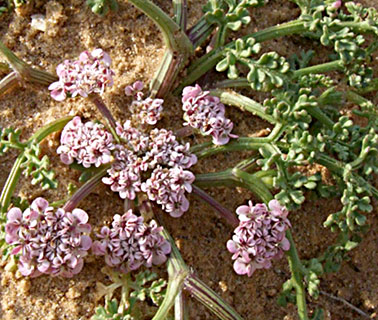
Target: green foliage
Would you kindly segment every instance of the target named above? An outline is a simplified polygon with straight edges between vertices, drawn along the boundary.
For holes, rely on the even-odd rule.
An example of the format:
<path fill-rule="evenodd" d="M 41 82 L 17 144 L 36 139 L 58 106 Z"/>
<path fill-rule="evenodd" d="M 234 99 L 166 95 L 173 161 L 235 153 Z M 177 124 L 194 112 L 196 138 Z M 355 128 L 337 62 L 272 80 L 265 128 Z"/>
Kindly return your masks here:
<path fill-rule="evenodd" d="M 240 29 L 242 25 L 246 25 L 250 23 L 251 19 L 249 13 L 248 8 L 264 4 L 264 0 L 243 0 L 239 1 L 235 0 L 210 0 L 203 8 L 205 18 L 209 24 L 216 24 L 226 30 L 228 29 L 234 31 L 236 31 Z"/>
<path fill-rule="evenodd" d="M 43 190 L 51 188 L 56 188 L 58 184 L 57 180 L 55 178 L 55 173 L 51 170 L 48 169 L 50 164 L 49 158 L 45 154 L 40 160 L 40 155 L 41 151 L 38 143 L 30 143 L 24 150 L 24 154 L 25 160 L 20 167 L 24 168 L 23 174 L 27 177 L 29 176 L 33 177 L 31 182 L 34 186 L 36 184 L 40 184 Z"/>
<path fill-rule="evenodd" d="M 336 14 L 331 2 L 312 0 L 309 10 L 307 10 L 301 15 L 301 19 L 305 22 L 305 25 L 309 32 L 308 36 L 319 39 L 321 44 L 325 46 L 333 46 L 336 55 L 336 59 L 340 59 L 344 66 L 344 71 L 347 76 L 349 84 L 356 88 L 363 88 L 368 86 L 372 79 L 372 69 L 366 65 L 371 59 L 369 50 L 363 47 L 365 40 L 365 36 L 361 34 L 355 33 L 360 31 L 371 32 L 378 36 L 378 14 L 374 8 L 367 9 L 358 4 L 351 2 L 346 3 L 347 13 L 341 11 Z"/>
<path fill-rule="evenodd" d="M 22 150 L 25 146 L 24 144 L 19 141 L 20 137 L 21 131 L 20 129 L 6 128 L 0 128 L 0 156 L 4 155 L 8 150 L 10 148 L 20 149 Z"/>
<path fill-rule="evenodd" d="M 160 306 L 163 299 L 166 291 L 165 286 L 166 288 L 167 282 L 163 279 L 158 279 L 158 275 L 148 270 L 136 274 L 135 279 L 132 285 L 133 291 L 130 295 L 131 299 L 135 299 L 135 301 L 145 301 L 148 297 L 152 301 L 155 306 Z M 146 288 L 146 286 L 150 281 L 151 283 Z"/>
<path fill-rule="evenodd" d="M 119 305 L 118 300 L 114 299 L 110 301 L 106 301 L 105 306 L 101 306 L 96 308 L 96 312 L 95 315 L 90 319 L 95 320 L 104 320 L 108 319 L 117 320 L 134 320 L 135 318 L 131 316 L 128 309 L 119 311 Z"/>
<path fill-rule="evenodd" d="M 216 66 L 216 70 L 220 72 L 227 71 L 228 78 L 235 79 L 239 77 L 239 73 L 238 64 L 249 67 L 249 71 L 247 75 L 247 79 L 250 84 L 252 89 L 262 91 L 268 91 L 274 88 L 282 87 L 286 78 L 286 74 L 290 70 L 290 66 L 286 59 L 280 56 L 275 52 L 264 53 L 257 61 L 251 58 L 251 54 L 256 54 L 261 50 L 261 45 L 255 42 L 254 38 L 250 38 L 246 41 L 239 39 L 235 42 L 235 48 L 230 47 L 224 50 L 224 57 Z"/>
<path fill-rule="evenodd" d="M 117 11 L 118 9 L 118 4 L 117 0 L 87 0 L 87 5 L 91 8 L 92 12 L 101 16 L 104 16 L 109 13 L 109 10 L 113 11 Z"/>
<path fill-rule="evenodd" d="M 167 282 L 163 279 L 159 279 L 157 275 L 149 270 L 142 271 L 135 275 L 134 280 L 130 274 L 120 274 L 112 270 L 105 270 L 110 277 L 113 283 L 107 287 L 98 282 L 98 287 L 100 295 L 101 296 L 105 295 L 105 305 L 97 307 L 96 314 L 90 319 L 95 320 L 103 320 L 107 319 L 120 320 L 125 320 L 140 319 L 141 314 L 145 315 L 156 312 L 156 307 L 160 306 L 164 298 L 166 291 Z M 115 289 L 122 287 L 121 299 L 119 302 L 115 299 L 112 298 Z M 148 302 L 148 304 L 139 305 L 142 302 Z"/>

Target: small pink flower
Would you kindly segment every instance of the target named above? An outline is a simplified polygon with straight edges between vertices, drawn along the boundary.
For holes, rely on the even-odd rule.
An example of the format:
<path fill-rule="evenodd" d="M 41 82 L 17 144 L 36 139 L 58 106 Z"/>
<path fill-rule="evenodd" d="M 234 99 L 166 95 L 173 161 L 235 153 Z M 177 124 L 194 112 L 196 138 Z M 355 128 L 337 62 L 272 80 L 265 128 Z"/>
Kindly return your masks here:
<path fill-rule="evenodd" d="M 115 147 L 113 143 L 113 136 L 106 130 L 102 124 L 91 122 L 82 123 L 80 117 L 76 116 L 65 126 L 61 134 L 61 143 L 56 152 L 60 154 L 60 158 L 63 163 L 68 165 L 74 162 L 75 160 L 86 168 L 88 168 L 93 165 L 97 167 L 110 162 L 112 158 L 111 152 Z"/>
<path fill-rule="evenodd" d="M 114 267 L 125 273 L 138 269 L 142 265 L 149 267 L 153 265 L 159 265 L 163 263 L 167 260 L 167 255 L 171 252 L 171 247 L 168 241 L 166 241 L 160 233 L 163 228 L 157 226 L 156 222 L 152 220 L 149 225 L 145 225 L 143 217 L 139 217 L 133 214 L 132 210 L 128 210 L 123 216 L 117 215 L 113 216 L 112 228 L 104 227 L 101 229 L 101 233 L 96 236 L 100 239 L 93 243 L 92 248 L 94 254 L 98 255 L 105 256 L 105 261 L 109 266 Z"/>
<path fill-rule="evenodd" d="M 36 277 L 42 274 L 49 274 L 55 276 L 71 277 L 82 269 L 83 265 L 83 257 L 85 257 L 92 244 L 92 239 L 83 233 L 90 233 L 91 227 L 88 223 L 88 216 L 86 212 L 80 209 L 75 209 L 71 212 L 67 212 L 60 208 L 55 211 L 44 198 L 37 198 L 32 203 L 22 214 L 20 208 L 12 208 L 8 213 L 8 221 L 5 228 L 7 242 L 16 245 L 10 254 L 21 254 L 18 266 L 21 274 L 25 276 Z"/>
<path fill-rule="evenodd" d="M 238 136 L 230 133 L 233 128 L 233 124 L 230 119 L 225 118 L 225 107 L 220 101 L 218 97 L 211 96 L 208 91 L 203 91 L 198 84 L 194 87 L 188 87 L 184 88 L 182 98 L 185 124 L 199 130 L 202 135 L 211 135 L 214 144 L 219 145 L 223 145 L 228 143 L 230 138 L 237 138 Z"/>
<path fill-rule="evenodd" d="M 85 51 L 80 54 L 79 59 L 74 61 L 66 60 L 63 63 L 59 64 L 56 70 L 59 80 L 51 84 L 48 89 L 51 90 L 51 94 L 52 98 L 58 101 L 64 101 L 68 95 L 74 97 L 78 95 L 85 97 L 92 93 L 104 93 L 105 87 L 109 87 L 113 85 L 113 78 L 114 72 L 110 69 L 111 61 L 110 56 L 101 49 L 96 49 L 91 52 Z"/>
<path fill-rule="evenodd" d="M 239 206 L 236 211 L 240 221 L 239 226 L 235 229 L 232 239 L 227 242 L 227 248 L 229 252 L 233 253 L 232 259 L 235 260 L 234 265 L 234 269 L 236 273 L 242 275 L 246 274 L 250 277 L 257 269 L 266 268 L 271 268 L 271 259 L 278 259 L 283 256 L 283 252 L 289 250 L 290 244 L 285 235 L 286 230 L 291 226 L 287 216 L 288 213 L 285 207 L 281 206 L 277 200 L 273 200 L 269 202 L 269 208 L 264 204 L 259 204 L 253 205 L 250 200 L 248 205 Z"/>

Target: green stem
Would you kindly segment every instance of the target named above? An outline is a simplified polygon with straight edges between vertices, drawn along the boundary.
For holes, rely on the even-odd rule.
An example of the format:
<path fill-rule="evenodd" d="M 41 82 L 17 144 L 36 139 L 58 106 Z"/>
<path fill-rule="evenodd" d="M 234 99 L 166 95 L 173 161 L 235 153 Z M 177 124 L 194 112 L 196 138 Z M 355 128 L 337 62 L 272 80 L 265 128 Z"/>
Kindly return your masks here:
<path fill-rule="evenodd" d="M 343 176 L 345 167 L 345 163 L 343 163 L 323 154 L 317 154 L 315 162 L 327 168 L 336 174 L 341 177 Z M 371 192 L 374 197 L 378 199 L 378 191 L 375 187 L 368 183 L 365 179 L 358 175 L 354 174 L 353 175 L 354 179 L 358 182 L 359 185 L 365 185 L 368 190 L 365 191 L 370 192 Z"/>
<path fill-rule="evenodd" d="M 235 176 L 241 183 L 255 194 L 260 198 L 266 203 L 267 203 L 273 198 L 271 192 L 261 179 L 256 176 L 252 174 L 247 173 L 235 167 L 232 171 L 233 176 Z"/>
<path fill-rule="evenodd" d="M 273 129 L 270 134 L 266 137 L 241 137 L 228 143 L 228 144 L 220 146 L 214 145 L 210 142 L 205 143 L 197 145 L 191 148 L 191 152 L 196 154 L 198 158 L 207 157 L 219 153 L 223 152 L 240 151 L 244 151 L 257 150 L 262 147 L 266 147 L 270 143 L 274 141 L 279 138 L 285 128 L 282 124 L 277 124 Z"/>
<path fill-rule="evenodd" d="M 209 24 L 204 16 L 201 16 L 201 17 L 194 26 L 189 29 L 187 33 L 188 37 L 192 43 L 193 44 L 193 48 L 196 48 L 202 44 L 210 35 L 214 29 L 215 28 L 215 24 Z"/>
<path fill-rule="evenodd" d="M 297 78 L 303 76 L 303 75 L 314 74 L 324 73 L 332 71 L 342 71 L 344 65 L 342 60 L 337 60 L 333 61 L 317 65 L 304 68 L 297 70 L 293 72 L 293 78 Z"/>
<path fill-rule="evenodd" d="M 173 7 L 175 15 L 175 19 L 176 23 L 180 26 L 181 30 L 185 32 L 186 31 L 187 23 L 187 1 L 185 0 L 172 0 L 173 4 Z"/>
<path fill-rule="evenodd" d="M 20 177 L 22 170 L 21 166 L 25 159 L 23 152 L 17 158 L 7 179 L 3 188 L 0 198 L 1 215 L 1 219 L 4 219 L 4 215 L 7 211 L 11 201 L 11 198 L 16 187 L 18 181 Z M 39 143 L 49 135 L 54 132 L 61 130 L 72 118 L 70 115 L 69 117 L 65 117 L 55 121 L 38 130 L 28 141 L 27 143 L 35 142 Z"/>
<path fill-rule="evenodd" d="M 253 100 L 238 93 L 229 91 L 221 90 L 214 90 L 210 91 L 211 95 L 219 97 L 222 103 L 228 105 L 235 106 L 243 111 L 247 111 L 271 123 L 276 123 L 276 121 L 270 114 L 266 114 L 264 106 Z"/>
<path fill-rule="evenodd" d="M 58 79 L 57 77 L 47 72 L 40 70 L 31 68 L 27 63 L 23 61 L 19 58 L 0 41 L 0 50 L 4 55 L 8 61 L 12 68 L 21 79 L 35 83 L 40 84 L 47 86 Z"/>
<path fill-rule="evenodd" d="M 303 275 L 301 271 L 302 267 L 302 264 L 299 258 L 291 232 L 288 229 L 286 232 L 286 236 L 290 243 L 290 249 L 286 253 L 287 258 L 289 263 L 290 269 L 292 276 L 292 283 L 296 291 L 296 299 L 299 318 L 302 320 L 309 320 L 308 316 L 306 302 L 306 295 L 303 284 Z"/>
<path fill-rule="evenodd" d="M 216 315 L 219 319 L 226 320 L 243 320 L 243 318 L 231 307 L 217 294 L 202 281 L 192 273 L 185 279 L 185 290 L 189 292 L 192 296 L 200 302 Z"/>
<path fill-rule="evenodd" d="M 334 125 L 334 121 L 327 116 L 319 107 L 310 107 L 306 109 L 311 116 L 312 116 L 322 123 L 322 124 L 330 129 L 332 129 Z"/>
<path fill-rule="evenodd" d="M 128 0 L 133 4 L 150 18 L 159 28 L 162 32 L 165 44 L 169 53 L 165 53 L 164 58 L 155 76 L 155 80 L 151 82 L 150 88 L 152 96 L 163 97 L 168 93 L 173 83 L 179 72 L 184 66 L 187 60 L 193 52 L 193 47 L 191 42 L 185 33 L 178 24 L 173 21 L 169 16 L 156 5 L 149 0 Z"/>
<path fill-rule="evenodd" d="M 130 2 L 145 14 L 158 26 L 161 31 L 163 35 L 166 46 L 173 51 L 180 51 L 185 47 L 192 48 L 190 41 L 182 30 L 180 30 L 180 26 L 169 17 L 165 12 L 152 2 L 149 0 L 128 0 Z"/>

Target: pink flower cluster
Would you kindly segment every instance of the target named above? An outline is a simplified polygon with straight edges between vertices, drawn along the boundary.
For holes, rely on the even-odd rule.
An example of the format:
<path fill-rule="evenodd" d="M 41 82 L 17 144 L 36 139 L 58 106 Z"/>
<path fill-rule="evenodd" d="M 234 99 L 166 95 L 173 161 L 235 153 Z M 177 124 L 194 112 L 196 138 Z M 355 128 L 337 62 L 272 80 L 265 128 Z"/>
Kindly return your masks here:
<path fill-rule="evenodd" d="M 76 117 L 63 128 L 61 139 L 61 144 L 57 150 L 63 163 L 70 164 L 75 160 L 87 168 L 93 165 L 97 167 L 113 161 L 111 168 L 107 170 L 108 175 L 102 179 L 103 183 L 110 186 L 111 190 L 119 193 L 120 198 L 134 200 L 137 193 L 142 191 L 147 193 L 151 201 L 156 201 L 163 209 L 174 217 L 178 217 L 188 210 L 189 204 L 184 192 L 191 192 L 191 184 L 194 180 L 194 174 L 187 170 L 197 162 L 197 157 L 189 152 L 190 144 L 180 144 L 173 133 L 165 129 L 155 129 L 147 134 L 133 127 L 128 119 L 123 126 L 117 122 L 116 132 L 125 144 L 114 144 L 112 135 L 100 124 L 92 122 L 82 123 L 80 117 Z M 162 181 L 166 176 L 168 181 Z"/>
<path fill-rule="evenodd" d="M 287 218 L 288 212 L 285 207 L 281 206 L 277 200 L 271 200 L 269 203 L 269 210 L 265 204 L 257 204 L 253 206 L 250 200 L 248 206 L 241 206 L 237 208 L 236 213 L 238 214 L 240 222 L 238 227 L 234 231 L 234 236 L 227 243 L 227 249 L 233 254 L 232 259 L 235 260 L 233 266 L 236 273 L 242 275 L 246 274 L 250 277 L 256 269 L 266 268 L 270 268 L 272 259 L 278 259 L 283 256 L 283 252 L 289 250 L 290 244 L 288 240 L 285 236 L 285 232 L 291 225 Z"/>
<path fill-rule="evenodd" d="M 37 277 L 43 274 L 48 274 L 55 276 L 71 277 L 81 271 L 84 263 L 83 258 L 87 255 L 87 251 L 91 248 L 92 242 L 91 238 L 85 234 L 90 232 L 91 227 L 88 223 L 88 216 L 86 212 L 80 209 L 75 209 L 71 212 L 67 212 L 60 208 L 55 211 L 44 198 L 37 198 L 32 202 L 31 206 L 23 212 L 18 208 L 14 208 L 10 209 L 7 215 L 8 220 L 5 227 L 6 235 L 6 242 L 17 246 L 10 252 L 14 255 L 20 253 L 20 257 L 18 265 L 21 274 L 25 276 Z"/>
<path fill-rule="evenodd" d="M 128 210 L 125 214 L 121 216 L 117 214 L 113 218 L 112 224 L 110 228 L 106 226 L 102 227 L 100 234 L 97 234 L 98 240 L 93 243 L 92 249 L 95 255 L 105 256 L 105 261 L 109 266 L 114 267 L 125 273 L 137 269 L 141 266 L 151 267 L 153 265 L 159 265 L 163 263 L 167 260 L 167 256 L 171 251 L 170 243 L 160 234 L 163 228 L 158 226 L 153 219 L 148 225 L 144 223 L 144 219 L 133 214 L 132 210 Z"/>
<path fill-rule="evenodd" d="M 162 206 L 162 209 L 167 212 L 173 217 L 180 217 L 189 207 L 189 202 L 185 196 L 185 192 L 191 193 L 192 189 L 191 185 L 194 181 L 195 177 L 191 171 L 181 169 L 183 168 L 178 166 L 168 169 L 157 166 L 152 173 L 150 178 L 145 182 L 141 186 L 142 191 L 146 192 L 150 200 L 155 202 Z"/>
<path fill-rule="evenodd" d="M 187 169 L 197 162 L 197 157 L 189 152 L 190 144 L 183 145 L 178 142 L 172 132 L 164 129 L 154 129 L 147 135 L 132 127 L 130 121 L 126 121 L 124 125 L 117 124 L 117 133 L 128 145 L 129 149 L 123 146 L 117 146 L 115 153 L 114 152 L 116 161 L 108 171 L 108 176 L 103 178 L 103 182 L 111 187 L 111 191 L 118 192 L 121 198 L 135 199 L 137 192 L 141 191 L 146 192 L 150 200 L 155 202 L 162 206 L 164 210 L 174 217 L 180 217 L 189 207 L 189 203 L 184 192 L 192 192 L 191 184 L 195 178 L 193 174 Z M 152 173 L 148 174 L 150 169 Z"/>
<path fill-rule="evenodd" d="M 189 125 L 193 128 L 198 129 L 202 135 L 211 135 L 213 143 L 217 145 L 223 145 L 228 143 L 230 138 L 237 138 L 238 136 L 231 133 L 233 126 L 233 122 L 225 117 L 225 106 L 220 102 L 219 97 L 211 96 L 208 91 L 202 91 L 201 87 L 197 83 L 195 87 L 189 86 L 184 88 L 182 96 L 182 101 L 183 105 L 185 125 Z"/>
<path fill-rule="evenodd" d="M 111 160 L 111 152 L 114 148 L 113 141 L 113 136 L 106 130 L 102 124 L 91 122 L 82 123 L 80 117 L 76 116 L 65 126 L 62 132 L 60 140 L 61 144 L 56 151 L 60 156 L 62 162 L 68 165 L 72 163 L 75 160 L 86 168 L 88 168 L 92 165 L 98 167 L 103 164 L 109 163 Z"/>
<path fill-rule="evenodd" d="M 98 93 L 102 94 L 107 86 L 109 87 L 113 85 L 113 78 L 114 72 L 110 69 L 111 59 L 109 55 L 101 49 L 96 49 L 91 52 L 85 51 L 80 54 L 79 59 L 74 61 L 66 60 L 57 67 L 56 71 L 59 78 L 59 81 L 52 83 L 49 87 L 52 98 L 58 101 L 62 101 L 66 99 L 67 95 L 74 97 L 78 95 L 85 97 L 92 93 Z"/>
<path fill-rule="evenodd" d="M 125 89 L 125 94 L 129 96 L 133 96 L 135 100 L 132 103 L 130 109 L 133 115 L 133 120 L 137 122 L 142 125 L 148 124 L 153 125 L 157 123 L 162 117 L 163 105 L 164 99 L 155 99 L 149 98 L 143 99 L 143 94 L 141 91 L 144 85 L 142 81 L 137 81 L 131 86 L 127 86 Z"/>

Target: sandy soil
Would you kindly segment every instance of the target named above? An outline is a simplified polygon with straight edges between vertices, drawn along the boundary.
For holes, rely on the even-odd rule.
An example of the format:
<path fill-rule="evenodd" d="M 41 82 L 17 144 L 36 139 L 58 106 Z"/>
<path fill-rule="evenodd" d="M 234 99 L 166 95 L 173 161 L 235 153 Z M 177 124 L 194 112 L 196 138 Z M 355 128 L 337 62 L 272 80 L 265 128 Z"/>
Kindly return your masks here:
<path fill-rule="evenodd" d="M 120 10 L 103 18 L 93 15 L 81 0 L 51 1 L 36 0 L 34 6 L 16 14 L 1 16 L 0 35 L 2 41 L 20 57 L 30 63 L 52 72 L 63 59 L 76 58 L 81 51 L 101 47 L 111 55 L 115 72 L 115 85 L 105 95 L 104 100 L 118 120 L 124 121 L 129 115 L 128 106 L 130 99 L 123 94 L 124 87 L 138 80 L 149 82 L 163 54 L 164 46 L 158 30 L 149 19 L 124 0 L 119 0 Z M 288 264 L 284 259 L 275 263 L 270 270 L 258 271 L 250 278 L 237 276 L 233 271 L 231 257 L 224 246 L 233 231 L 205 204 L 191 195 L 191 207 L 183 219 L 174 219 L 164 214 L 163 222 L 176 241 L 186 262 L 210 286 L 235 308 L 246 319 L 270 320 L 275 319 L 297 319 L 295 307 L 282 308 L 275 304 L 282 284 L 289 276 Z M 90 318 L 96 306 L 94 301 L 96 281 L 108 281 L 101 271 L 103 260 L 88 256 L 82 273 L 71 279 L 53 278 L 45 276 L 34 279 L 24 278 L 1 268 L 0 305 L 0 319 L 68 319 L 73 320 Z M 359 248 L 351 252 L 349 262 L 344 262 L 340 271 L 323 279 L 320 286 L 321 290 L 346 300 L 370 314 L 376 314 L 378 307 L 378 269 L 377 264 L 378 216 L 376 211 L 367 217 L 371 228 Z M 76 114 L 87 118 L 99 116 L 94 107 L 83 99 L 73 99 L 60 103 L 51 99 L 46 88 L 25 86 L 0 99 L 0 125 L 4 127 L 11 125 L 23 129 L 23 137 L 28 138 L 38 127 L 68 114 Z M 329 213 L 339 208 L 339 201 L 313 200 L 305 203 L 302 209 L 290 214 L 294 236 L 301 258 L 307 259 L 319 255 L 334 239 L 334 235 L 322 228 L 322 223 Z M 57 134 L 45 141 L 44 150 L 49 156 L 61 182 L 58 190 L 45 192 L 36 187 L 30 187 L 26 180 L 17 188 L 20 194 L 30 199 L 42 195 L 53 201 L 59 199 L 70 182 L 75 183 L 79 175 L 61 164 L 54 152 L 58 144 Z M 91 223 L 96 229 L 116 213 L 122 213 L 123 202 L 104 186 L 99 186 L 80 206 L 89 213 Z M 272 0 L 267 6 L 253 10 L 252 24 L 241 32 L 245 34 L 279 23 L 291 20 L 298 16 L 299 11 L 290 1 Z M 322 295 L 318 300 L 308 300 L 310 311 L 320 306 L 326 309 L 326 319 L 360 319 L 359 315 L 341 303 Z M 236 124 L 235 133 L 241 135 L 250 135 L 268 126 L 257 118 L 228 107 L 227 114 Z M 249 191 L 220 188 L 207 191 L 227 207 L 233 210 L 253 197 Z M 298 36 L 293 36 L 264 43 L 264 51 L 274 50 L 285 56 L 312 45 Z M 209 172 L 226 168 L 242 159 L 242 154 L 220 154 L 206 160 L 201 160 L 195 168 L 195 172 Z M 178 97 L 168 96 L 165 105 L 165 118 L 160 125 L 174 130 L 180 127 L 182 113 Z M 18 153 L 12 151 L 0 159 L 0 187 L 3 184 Z M 30 28 L 31 14 L 45 14 L 50 20 L 47 32 L 43 33 Z M 216 319 L 201 305 L 190 299 L 190 319 Z M 205 1 L 189 0 L 191 24 L 200 16 L 201 6 Z M 166 11 L 171 11 L 171 2 L 166 0 L 154 1 Z M 365 5 L 378 7 L 376 0 L 365 0 Z M 262 95 L 250 93 L 258 101 Z M 193 138 L 191 143 L 199 142 L 201 138 Z"/>

